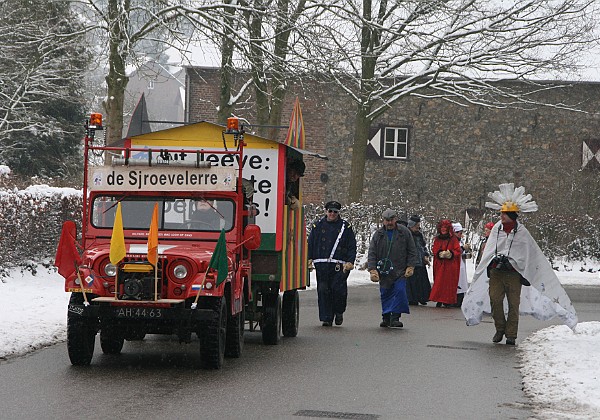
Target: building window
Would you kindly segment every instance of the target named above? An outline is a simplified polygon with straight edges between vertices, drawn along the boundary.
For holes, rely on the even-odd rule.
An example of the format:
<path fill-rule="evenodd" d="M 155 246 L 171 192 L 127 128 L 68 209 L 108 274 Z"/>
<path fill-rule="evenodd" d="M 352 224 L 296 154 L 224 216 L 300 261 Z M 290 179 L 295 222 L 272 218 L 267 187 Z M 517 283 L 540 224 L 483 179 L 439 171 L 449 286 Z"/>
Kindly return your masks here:
<path fill-rule="evenodd" d="M 384 127 L 383 151 L 382 156 L 383 158 L 408 159 L 408 129 L 399 127 Z"/>

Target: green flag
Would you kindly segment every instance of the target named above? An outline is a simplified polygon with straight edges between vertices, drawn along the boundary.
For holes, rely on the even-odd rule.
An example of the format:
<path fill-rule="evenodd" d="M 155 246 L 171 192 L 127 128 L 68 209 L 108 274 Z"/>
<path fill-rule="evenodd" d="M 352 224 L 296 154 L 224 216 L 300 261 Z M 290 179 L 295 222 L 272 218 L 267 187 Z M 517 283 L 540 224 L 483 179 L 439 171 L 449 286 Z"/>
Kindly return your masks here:
<path fill-rule="evenodd" d="M 208 266 L 218 271 L 217 275 L 216 286 L 220 285 L 227 277 L 228 273 L 228 264 L 226 242 L 225 237 L 225 233 L 224 229 L 222 229 L 214 251 Z"/>

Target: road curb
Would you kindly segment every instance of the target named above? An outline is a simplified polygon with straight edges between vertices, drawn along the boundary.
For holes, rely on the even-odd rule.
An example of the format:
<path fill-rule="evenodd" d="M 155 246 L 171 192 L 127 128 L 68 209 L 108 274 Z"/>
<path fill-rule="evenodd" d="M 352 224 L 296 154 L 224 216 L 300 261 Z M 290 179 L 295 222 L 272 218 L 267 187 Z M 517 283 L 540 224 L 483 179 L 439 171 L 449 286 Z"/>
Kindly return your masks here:
<path fill-rule="evenodd" d="M 567 293 L 572 302 L 593 303 L 600 303 L 600 286 L 569 285 L 563 285 L 563 287 Z"/>

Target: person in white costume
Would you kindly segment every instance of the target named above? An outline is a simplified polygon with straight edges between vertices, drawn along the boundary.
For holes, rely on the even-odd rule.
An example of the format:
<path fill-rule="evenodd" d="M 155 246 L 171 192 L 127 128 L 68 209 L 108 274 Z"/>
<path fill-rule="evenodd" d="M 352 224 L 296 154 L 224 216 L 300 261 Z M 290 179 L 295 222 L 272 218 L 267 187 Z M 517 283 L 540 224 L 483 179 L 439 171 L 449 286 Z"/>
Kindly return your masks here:
<path fill-rule="evenodd" d="M 466 265 L 466 261 L 467 251 L 470 251 L 470 244 L 465 244 L 463 240 L 463 228 L 461 224 L 457 222 L 452 224 L 453 229 L 455 234 L 459 240 L 461 245 L 462 252 L 458 285 L 457 294 L 457 303 L 456 307 L 460 307 L 464 298 L 464 294 L 465 294 L 469 286 L 467 276 Z"/>
<path fill-rule="evenodd" d="M 489 237 L 480 263 L 476 268 L 471 285 L 462 303 L 462 311 L 468 326 L 479 324 L 484 313 L 492 313 L 496 330 L 492 341 L 498 343 L 506 335 L 506 344 L 514 346 L 517 336 L 519 314 L 527 314 L 541 320 L 546 320 L 557 317 L 566 325 L 574 330 L 578 320 L 574 307 L 550 264 L 524 225 L 516 221 L 519 212 L 530 212 L 539 209 L 530 194 L 524 195 L 524 187 L 515 188 L 513 183 L 499 185 L 499 190 L 487 195 L 495 201 L 486 203 L 486 207 L 501 211 L 501 220 L 495 224 Z M 508 311 L 508 319 L 504 318 Z"/>

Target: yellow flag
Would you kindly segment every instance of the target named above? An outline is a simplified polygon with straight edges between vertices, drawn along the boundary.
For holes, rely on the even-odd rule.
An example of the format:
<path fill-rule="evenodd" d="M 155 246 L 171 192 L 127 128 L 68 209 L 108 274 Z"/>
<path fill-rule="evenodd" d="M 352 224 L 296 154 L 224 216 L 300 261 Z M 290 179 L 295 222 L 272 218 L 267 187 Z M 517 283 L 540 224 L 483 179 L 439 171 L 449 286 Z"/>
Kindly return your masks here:
<path fill-rule="evenodd" d="M 155 266 L 157 265 L 158 257 L 158 203 L 155 203 L 154 207 L 153 214 L 150 226 L 148 238 L 148 254 L 147 258 L 149 262 Z"/>
<path fill-rule="evenodd" d="M 116 264 L 120 262 L 126 255 L 126 250 L 123 227 L 121 208 L 121 204 L 119 201 L 117 208 L 114 222 L 112 235 L 110 243 L 110 260 L 112 264 Z"/>

